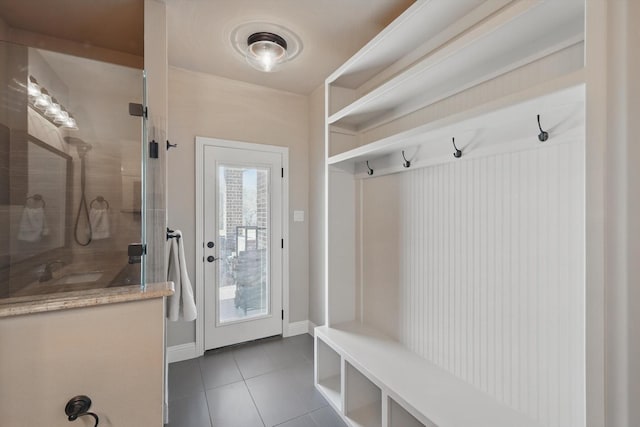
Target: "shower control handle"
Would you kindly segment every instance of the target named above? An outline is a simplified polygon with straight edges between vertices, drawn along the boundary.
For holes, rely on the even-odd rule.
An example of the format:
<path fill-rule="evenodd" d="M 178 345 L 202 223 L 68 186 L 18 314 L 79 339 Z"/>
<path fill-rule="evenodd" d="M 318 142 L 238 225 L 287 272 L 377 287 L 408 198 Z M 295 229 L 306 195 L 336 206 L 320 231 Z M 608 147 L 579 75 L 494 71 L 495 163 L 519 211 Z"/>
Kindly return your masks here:
<path fill-rule="evenodd" d="M 215 257 L 211 255 L 207 257 L 207 261 L 210 262 L 210 263 L 220 259 Z"/>

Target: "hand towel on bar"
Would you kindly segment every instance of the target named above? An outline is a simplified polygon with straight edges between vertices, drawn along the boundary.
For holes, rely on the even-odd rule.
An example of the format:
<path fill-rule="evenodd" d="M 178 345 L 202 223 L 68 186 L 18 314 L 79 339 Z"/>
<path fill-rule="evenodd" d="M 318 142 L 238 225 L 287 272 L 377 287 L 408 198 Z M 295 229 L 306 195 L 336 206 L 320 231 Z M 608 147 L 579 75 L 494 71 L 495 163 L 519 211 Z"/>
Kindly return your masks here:
<path fill-rule="evenodd" d="M 182 234 L 178 229 L 173 232 L 177 237 L 170 239 L 171 243 L 169 256 L 168 271 L 168 280 L 174 282 L 175 291 L 173 295 L 169 297 L 168 318 L 172 321 L 176 321 L 180 320 L 187 321 L 192 321 L 196 319 L 197 313 L 192 286 L 187 273 Z"/>
<path fill-rule="evenodd" d="M 92 237 L 93 240 L 97 240 L 109 238 L 110 234 L 109 213 L 107 208 L 90 208 L 89 215 L 89 220 L 91 225 Z"/>
<path fill-rule="evenodd" d="M 17 238 L 22 241 L 31 242 L 37 242 L 44 236 L 48 236 L 49 231 L 43 206 L 34 208 L 24 206 L 22 213 Z"/>

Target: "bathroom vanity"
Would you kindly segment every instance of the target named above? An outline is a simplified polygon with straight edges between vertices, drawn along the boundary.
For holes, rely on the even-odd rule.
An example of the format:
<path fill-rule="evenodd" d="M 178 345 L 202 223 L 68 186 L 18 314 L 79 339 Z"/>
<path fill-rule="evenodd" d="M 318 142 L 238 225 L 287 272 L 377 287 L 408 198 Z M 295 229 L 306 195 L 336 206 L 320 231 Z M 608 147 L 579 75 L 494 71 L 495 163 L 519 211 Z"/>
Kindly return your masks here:
<path fill-rule="evenodd" d="M 13 427 L 34 426 L 62 427 L 69 425 L 64 409 L 68 400 L 77 395 L 88 395 L 92 401 L 91 411 L 96 413 L 100 419 L 100 426 L 163 426 L 164 352 L 164 297 L 172 293 L 171 283 L 148 284 L 144 292 L 138 285 L 67 293 L 62 297 L 0 304 L 0 425 Z"/>

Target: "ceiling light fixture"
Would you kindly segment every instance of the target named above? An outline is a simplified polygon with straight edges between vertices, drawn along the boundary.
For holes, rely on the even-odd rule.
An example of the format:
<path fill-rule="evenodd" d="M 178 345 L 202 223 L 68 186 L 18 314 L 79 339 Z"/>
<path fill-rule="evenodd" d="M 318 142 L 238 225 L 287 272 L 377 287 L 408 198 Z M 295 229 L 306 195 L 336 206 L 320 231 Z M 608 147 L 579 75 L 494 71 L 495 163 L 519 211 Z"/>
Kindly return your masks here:
<path fill-rule="evenodd" d="M 287 60 L 287 43 L 285 39 L 278 35 L 270 32 L 258 32 L 250 35 L 247 40 L 247 49 L 246 58 L 250 65 L 259 70 L 265 72 L 271 72 L 276 70 L 278 66 Z"/>
<path fill-rule="evenodd" d="M 289 29 L 280 25 L 261 21 L 251 21 L 237 26 L 230 34 L 230 41 L 239 58 L 243 59 L 254 68 L 263 72 L 274 72 L 281 68 L 282 64 L 290 62 L 302 52 L 302 43 L 299 37 Z"/>

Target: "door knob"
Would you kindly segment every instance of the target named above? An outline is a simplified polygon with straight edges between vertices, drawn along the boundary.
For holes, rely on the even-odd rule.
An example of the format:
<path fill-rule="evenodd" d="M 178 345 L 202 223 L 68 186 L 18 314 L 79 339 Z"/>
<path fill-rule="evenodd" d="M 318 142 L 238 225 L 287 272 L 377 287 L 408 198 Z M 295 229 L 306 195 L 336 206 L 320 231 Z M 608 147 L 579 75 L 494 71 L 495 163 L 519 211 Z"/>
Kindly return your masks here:
<path fill-rule="evenodd" d="M 207 243 L 207 247 L 209 248 L 213 248 L 215 246 L 214 242 L 210 241 Z"/>
<path fill-rule="evenodd" d="M 209 262 L 213 262 L 219 259 L 211 255 L 207 257 L 207 261 Z"/>

